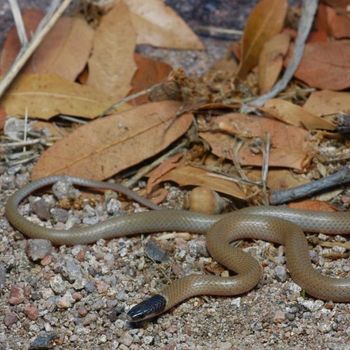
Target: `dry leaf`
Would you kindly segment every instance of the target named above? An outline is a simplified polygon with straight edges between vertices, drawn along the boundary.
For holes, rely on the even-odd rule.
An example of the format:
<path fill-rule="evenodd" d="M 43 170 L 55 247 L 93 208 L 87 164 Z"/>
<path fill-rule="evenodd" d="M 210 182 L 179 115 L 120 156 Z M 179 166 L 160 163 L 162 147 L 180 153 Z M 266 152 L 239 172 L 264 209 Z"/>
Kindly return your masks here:
<path fill-rule="evenodd" d="M 33 170 L 33 179 L 56 174 L 63 174 L 99 180 L 105 179 L 158 153 L 183 134 L 188 129 L 192 122 L 193 114 L 185 114 L 180 117 L 175 116 L 180 104 L 172 101 L 163 101 L 139 106 L 124 112 L 93 121 L 77 129 L 56 143 L 43 153 Z"/>
<path fill-rule="evenodd" d="M 61 17 L 44 39 L 27 64 L 23 72 L 25 73 L 48 74 L 56 74 L 67 80 L 74 81 L 78 75 L 83 69 L 88 59 L 92 47 L 93 31 L 91 27 L 81 18 Z"/>
<path fill-rule="evenodd" d="M 347 13 L 340 15 L 336 12 L 336 10 L 330 7 L 326 6 L 325 5 L 326 10 L 327 20 L 329 31 L 334 38 L 339 39 L 349 38 L 350 36 L 350 18 L 348 17 L 348 13 Z"/>
<path fill-rule="evenodd" d="M 158 182 L 157 182 L 160 177 L 167 173 L 171 170 L 179 166 L 180 162 L 184 155 L 184 153 L 179 153 L 171 157 L 166 160 L 155 169 L 151 172 L 148 175 L 147 187 L 146 188 L 147 193 L 151 193 L 154 187 Z"/>
<path fill-rule="evenodd" d="M 236 198 L 242 199 L 246 199 L 246 195 L 235 182 L 229 180 L 219 176 L 217 174 L 211 173 L 203 169 L 195 167 L 188 165 L 183 165 L 174 169 L 160 177 L 157 181 L 159 183 L 165 181 L 173 181 L 177 183 L 182 186 L 186 186 L 190 185 L 195 186 L 204 186 L 216 191 L 229 195 Z"/>
<path fill-rule="evenodd" d="M 291 125 L 303 127 L 309 130 L 321 129 L 328 130 L 334 130 L 336 126 L 331 122 L 311 113 L 303 108 L 288 101 L 280 99 L 269 99 L 265 104 L 263 108 L 261 108 L 266 114 L 284 122 Z"/>
<path fill-rule="evenodd" d="M 264 45 L 259 58 L 258 71 L 258 78 L 260 93 L 263 94 L 271 90 L 276 82 L 283 67 L 283 63 L 285 55 L 287 54 L 290 41 L 291 38 L 289 32 L 284 32 L 274 36 L 268 41 Z"/>
<path fill-rule="evenodd" d="M 324 201 L 314 200 L 304 200 L 297 202 L 293 203 L 289 203 L 288 206 L 290 208 L 307 210 L 314 211 L 333 212 L 337 211 L 337 209 L 329 203 Z"/>
<path fill-rule="evenodd" d="M 165 4 L 163 0 L 124 0 L 130 9 L 132 21 L 137 33 L 137 44 L 148 44 L 160 47 L 181 49 L 200 50 L 205 48 L 199 39 L 188 26 L 176 13 L 173 9 Z"/>
<path fill-rule="evenodd" d="M 350 41 L 341 40 L 343 41 L 316 42 L 307 44 L 305 48 L 304 54 L 300 64 L 295 74 L 297 78 L 303 81 L 312 87 L 323 89 L 340 90 L 350 87 Z"/>
<path fill-rule="evenodd" d="M 6 73 L 12 64 L 15 59 L 21 48 L 21 44 L 18 38 L 17 31 L 15 26 L 13 26 L 7 35 L 0 55 L 0 74 Z M 27 36 L 30 39 L 33 33 L 36 29 L 38 25 L 43 17 L 43 12 L 35 9 L 30 9 L 24 11 L 22 16 L 25 28 L 26 28 Z"/>
<path fill-rule="evenodd" d="M 136 70 L 136 65 L 133 59 L 133 56 L 136 43 L 136 34 L 132 25 L 128 8 L 122 0 L 119 0 L 113 9 L 107 15 L 103 16 L 100 24 L 95 33 L 92 55 L 88 62 L 89 68 L 89 74 L 87 84 L 111 96 L 116 100 L 125 97 L 131 88 L 131 80 Z"/>
<path fill-rule="evenodd" d="M 267 187 L 271 190 L 289 189 L 294 187 L 308 183 L 310 181 L 300 174 L 296 174 L 290 170 L 278 169 L 269 169 L 267 180 Z M 261 174 L 261 170 L 254 169 L 245 172 L 247 177 L 253 181 L 261 181 L 262 176 Z"/>
<path fill-rule="evenodd" d="M 56 115 L 61 114 L 77 116 L 88 118 L 94 118 L 107 109 L 113 102 L 103 94 L 91 87 L 78 84 L 61 78 L 55 75 L 37 75 L 28 74 L 19 77 L 7 92 L 0 102 L 8 114 L 14 115 L 23 116 L 27 109 L 29 116 L 47 120 Z"/>
<path fill-rule="evenodd" d="M 287 12 L 288 4 L 288 0 L 261 0 L 252 11 L 247 21 L 244 31 L 242 43 L 241 61 L 237 75 L 240 79 L 244 79 L 249 71 L 258 64 L 259 57 L 264 44 L 275 35 L 281 32 L 284 24 L 285 17 Z"/>
<path fill-rule="evenodd" d="M 262 166 L 262 154 L 259 150 L 259 140 L 265 139 L 267 132 L 271 138 L 271 147 L 269 155 L 269 165 L 271 166 L 292 168 L 302 172 L 309 164 L 315 151 L 309 133 L 303 129 L 285 124 L 275 120 L 267 118 L 251 116 L 235 113 L 231 113 L 213 119 L 213 129 L 217 132 L 201 132 L 200 136 L 206 140 L 212 148 L 212 152 L 219 157 L 231 159 L 237 146 L 235 139 L 226 133 L 237 133 L 246 140 L 238 154 L 238 161 L 243 165 Z M 223 130 L 223 133 L 218 132 L 217 130 Z"/>
<path fill-rule="evenodd" d="M 70 128 L 59 127 L 56 123 L 55 123 L 44 121 L 34 120 L 36 121 L 31 122 L 31 129 L 35 131 L 44 132 L 57 140 L 68 134 L 68 130 L 71 131 Z"/>
<path fill-rule="evenodd" d="M 134 59 L 137 66 L 137 70 L 131 82 L 132 88 L 129 94 L 133 94 L 137 92 L 142 91 L 154 85 L 163 81 L 167 78 L 169 74 L 172 70 L 172 67 L 166 63 L 148 58 L 139 54 L 135 54 Z M 147 95 L 137 97 L 129 103 L 134 105 L 138 105 L 144 103 L 149 102 L 149 99 Z"/>
<path fill-rule="evenodd" d="M 327 5 L 332 7 L 339 11 L 348 11 L 348 6 L 350 5 L 350 1 L 348 0 L 322 0 L 323 3 L 327 4 Z"/>
<path fill-rule="evenodd" d="M 325 91 L 317 91 L 312 93 L 304 105 L 303 108 L 311 113 L 319 116 L 335 114 L 343 112 L 348 113 L 350 112 L 350 92 L 338 92 L 323 90 Z"/>

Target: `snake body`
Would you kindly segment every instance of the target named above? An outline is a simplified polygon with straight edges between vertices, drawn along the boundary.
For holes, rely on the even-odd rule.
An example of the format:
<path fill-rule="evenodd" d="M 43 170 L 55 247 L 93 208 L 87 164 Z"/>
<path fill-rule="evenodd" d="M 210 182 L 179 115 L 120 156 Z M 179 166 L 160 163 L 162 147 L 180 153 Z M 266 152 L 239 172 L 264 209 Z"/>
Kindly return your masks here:
<path fill-rule="evenodd" d="M 61 180 L 69 180 L 72 184 L 85 187 L 116 190 L 153 209 L 160 209 L 147 200 L 121 185 L 65 176 L 50 176 L 33 182 L 19 190 L 8 199 L 5 210 L 9 222 L 20 231 L 29 237 L 47 239 L 56 244 L 87 244 L 98 240 L 144 233 L 171 231 L 186 231 L 205 234 L 209 253 L 218 262 L 235 272 L 235 276 L 225 278 L 218 276 L 193 274 L 175 281 L 158 294 L 142 302 L 131 309 L 128 314 L 131 321 L 138 321 L 155 316 L 168 310 L 184 300 L 196 295 L 235 295 L 244 293 L 255 287 L 262 275 L 261 267 L 253 257 L 242 250 L 231 245 L 232 241 L 240 239 L 261 239 L 285 245 L 287 266 L 294 281 L 298 284 L 309 294 L 317 298 L 337 302 L 350 302 L 350 278 L 334 278 L 322 275 L 313 268 L 309 256 L 308 244 L 303 231 L 331 234 L 350 234 L 350 214 L 345 212 L 313 212 L 282 207 L 252 207 L 221 215 L 207 215 L 180 210 L 156 210 L 115 217 L 100 223 L 86 227 L 79 227 L 66 230 L 58 230 L 46 228 L 33 223 L 23 217 L 18 210 L 18 206 L 23 199 L 33 192 Z"/>

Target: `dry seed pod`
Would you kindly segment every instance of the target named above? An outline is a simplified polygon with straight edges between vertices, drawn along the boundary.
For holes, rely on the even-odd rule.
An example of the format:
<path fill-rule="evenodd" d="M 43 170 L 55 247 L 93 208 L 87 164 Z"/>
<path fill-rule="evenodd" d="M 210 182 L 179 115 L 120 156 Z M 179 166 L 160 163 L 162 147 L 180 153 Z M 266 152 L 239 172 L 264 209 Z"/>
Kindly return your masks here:
<path fill-rule="evenodd" d="M 228 203 L 222 198 L 214 191 L 209 188 L 205 187 L 196 187 L 190 192 L 186 196 L 184 202 L 184 208 L 193 211 L 208 214 L 218 214 L 224 210 Z"/>

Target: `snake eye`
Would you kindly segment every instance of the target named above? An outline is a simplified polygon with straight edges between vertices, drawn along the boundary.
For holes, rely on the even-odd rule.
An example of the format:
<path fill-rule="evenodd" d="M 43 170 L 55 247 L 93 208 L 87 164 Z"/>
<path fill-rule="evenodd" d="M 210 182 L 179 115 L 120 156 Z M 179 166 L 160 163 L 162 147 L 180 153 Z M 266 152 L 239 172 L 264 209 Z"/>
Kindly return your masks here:
<path fill-rule="evenodd" d="M 161 295 L 157 294 L 143 301 L 132 308 L 130 310 L 127 314 L 131 322 L 139 322 L 149 318 L 151 318 L 157 315 L 163 311 L 166 305 L 166 299 Z"/>

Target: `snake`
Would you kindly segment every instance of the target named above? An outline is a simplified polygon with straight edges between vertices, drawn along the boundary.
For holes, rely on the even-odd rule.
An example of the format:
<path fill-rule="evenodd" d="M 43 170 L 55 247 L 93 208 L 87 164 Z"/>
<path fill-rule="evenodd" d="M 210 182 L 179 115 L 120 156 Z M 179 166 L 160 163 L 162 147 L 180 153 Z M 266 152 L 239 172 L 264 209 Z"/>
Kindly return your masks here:
<path fill-rule="evenodd" d="M 31 182 L 11 195 L 5 204 L 5 214 L 12 226 L 30 238 L 50 240 L 53 244 L 60 245 L 89 244 L 101 239 L 107 239 L 144 233 L 184 231 L 206 235 L 206 246 L 213 259 L 235 274 L 227 277 L 214 275 L 192 274 L 175 280 L 158 293 L 145 299 L 131 308 L 126 315 L 131 322 L 139 322 L 158 316 L 191 297 L 204 295 L 223 296 L 241 295 L 256 287 L 262 276 L 262 269 L 256 258 L 231 243 L 237 240 L 250 239 L 258 239 L 268 241 L 285 246 L 286 264 L 292 279 L 309 295 L 315 298 L 336 302 L 350 302 L 350 278 L 331 277 L 322 274 L 313 267 L 310 259 L 308 245 L 304 232 L 331 234 L 350 234 L 350 212 L 324 212 L 290 208 L 283 206 L 264 206 L 248 207 L 227 213 L 211 215 L 176 209 L 162 209 L 147 199 L 120 184 L 93 180 L 76 177 L 58 175 L 45 177 Z M 107 189 L 120 192 L 152 210 L 116 216 L 94 225 L 73 227 L 67 230 L 61 230 L 44 227 L 30 221 L 20 214 L 19 205 L 25 198 L 36 191 L 51 185 L 59 181 L 68 181 L 73 185 L 95 189 Z"/>

